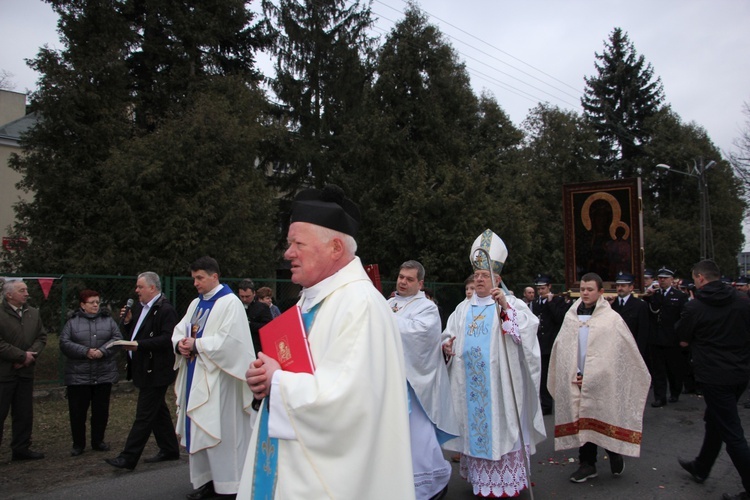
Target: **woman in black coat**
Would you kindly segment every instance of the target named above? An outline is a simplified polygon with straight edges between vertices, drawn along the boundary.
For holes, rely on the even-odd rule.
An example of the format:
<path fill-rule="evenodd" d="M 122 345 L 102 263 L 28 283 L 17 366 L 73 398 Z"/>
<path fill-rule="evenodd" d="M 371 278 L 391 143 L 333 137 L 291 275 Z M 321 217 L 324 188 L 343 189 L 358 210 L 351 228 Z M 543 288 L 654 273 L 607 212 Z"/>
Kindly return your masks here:
<path fill-rule="evenodd" d="M 106 310 L 100 310 L 100 299 L 98 291 L 84 290 L 79 293 L 80 307 L 72 316 L 65 325 L 60 336 L 60 349 L 66 357 L 64 382 L 67 387 L 67 395 L 73 444 L 71 455 L 76 456 L 82 454 L 86 443 L 86 416 L 91 405 L 91 448 L 97 451 L 107 451 L 111 448 L 104 441 L 104 435 L 108 420 L 110 396 L 112 384 L 118 380 L 118 371 L 114 349 L 103 347 L 111 341 L 123 339 L 118 326 Z"/>

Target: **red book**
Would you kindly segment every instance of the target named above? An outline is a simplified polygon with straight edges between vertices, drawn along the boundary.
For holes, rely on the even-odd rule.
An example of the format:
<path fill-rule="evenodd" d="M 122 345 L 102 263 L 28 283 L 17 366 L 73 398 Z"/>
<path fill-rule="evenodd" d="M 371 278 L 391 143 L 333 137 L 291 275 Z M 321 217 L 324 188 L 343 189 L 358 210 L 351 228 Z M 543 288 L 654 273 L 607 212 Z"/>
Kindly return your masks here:
<path fill-rule="evenodd" d="M 309 346 L 300 307 L 295 305 L 264 326 L 259 329 L 262 352 L 277 361 L 283 370 L 298 373 L 314 373 L 314 365 Z"/>

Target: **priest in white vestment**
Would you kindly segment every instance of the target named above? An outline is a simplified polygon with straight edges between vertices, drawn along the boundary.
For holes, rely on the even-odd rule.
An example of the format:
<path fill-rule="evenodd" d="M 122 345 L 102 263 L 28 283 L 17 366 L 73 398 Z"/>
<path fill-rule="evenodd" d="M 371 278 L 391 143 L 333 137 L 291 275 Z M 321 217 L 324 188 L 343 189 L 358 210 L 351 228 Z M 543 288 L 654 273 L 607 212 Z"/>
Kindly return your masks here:
<path fill-rule="evenodd" d="M 238 495 L 241 499 L 321 499 L 408 500 L 416 498 L 412 470 L 406 378 L 401 340 L 393 313 L 368 277 L 356 252 L 355 234 L 360 220 L 358 207 L 335 185 L 321 190 L 309 189 L 298 194 L 293 204 L 285 258 L 290 261 L 293 282 L 303 286 L 299 303 L 315 369 L 314 373 L 293 373 L 281 370 L 278 363 L 261 352 L 246 373 L 248 384 L 258 398 L 265 398 L 253 434 Z"/>
<path fill-rule="evenodd" d="M 613 475 L 618 476 L 625 470 L 622 455 L 639 457 L 642 434 L 643 413 L 651 379 L 633 336 L 623 318 L 612 309 L 603 295 L 603 281 L 595 272 L 581 276 L 580 287 L 581 296 L 568 311 L 552 349 L 547 386 L 555 402 L 555 450 L 579 447 L 579 468 L 569 477 L 572 482 L 581 483 L 597 476 L 596 462 L 598 445 L 608 451 L 610 468 Z"/>
<path fill-rule="evenodd" d="M 189 454 L 191 484 L 198 490 L 187 496 L 189 500 L 212 498 L 217 494 L 235 494 L 238 489 L 256 412 L 251 409 L 253 396 L 245 382 L 245 371 L 255 357 L 251 334 L 243 305 L 229 287 L 220 283 L 218 263 L 211 257 L 201 257 L 190 266 L 195 286 L 200 295 L 191 302 L 186 314 L 175 328 L 172 341 L 179 354 L 174 368 L 179 370 L 175 384 L 178 412 L 176 431 Z"/>
<path fill-rule="evenodd" d="M 438 496 L 447 489 L 452 470 L 450 463 L 444 457 L 440 444 L 458 436 L 458 428 L 450 393 L 450 383 L 441 348 L 441 319 L 436 304 L 425 296 L 423 290 L 425 270 L 419 261 L 409 260 L 401 265 L 397 281 L 397 293 L 387 301 L 397 320 L 405 355 L 407 380 L 410 399 L 409 413 L 415 489 L 417 500 L 428 500 Z"/>
<path fill-rule="evenodd" d="M 443 350 L 450 359 L 448 367 L 454 404 L 458 419 L 460 437 L 448 442 L 444 447 L 461 453 L 460 474 L 472 484 L 474 494 L 483 497 L 514 497 L 529 486 L 528 457 L 536 451 L 535 445 L 546 437 L 539 399 L 541 360 L 537 336 L 538 319 L 522 301 L 500 289 L 502 266 L 507 257 L 507 249 L 499 237 L 488 229 L 477 238 L 472 247 L 471 260 L 474 270 L 474 296 L 458 305 L 449 319 L 443 335 Z M 476 251 L 479 247 L 488 252 L 490 261 Z"/>

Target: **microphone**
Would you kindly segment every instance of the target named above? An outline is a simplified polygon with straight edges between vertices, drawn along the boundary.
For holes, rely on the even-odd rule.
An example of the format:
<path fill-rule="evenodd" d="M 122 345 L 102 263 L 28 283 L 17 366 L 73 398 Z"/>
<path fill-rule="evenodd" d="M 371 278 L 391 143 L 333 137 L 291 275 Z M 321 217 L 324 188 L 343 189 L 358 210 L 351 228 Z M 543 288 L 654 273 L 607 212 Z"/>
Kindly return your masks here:
<path fill-rule="evenodd" d="M 123 320 L 131 309 L 135 301 L 131 298 L 132 299 L 128 299 L 125 307 L 120 317 L 120 324 L 122 325 Z"/>

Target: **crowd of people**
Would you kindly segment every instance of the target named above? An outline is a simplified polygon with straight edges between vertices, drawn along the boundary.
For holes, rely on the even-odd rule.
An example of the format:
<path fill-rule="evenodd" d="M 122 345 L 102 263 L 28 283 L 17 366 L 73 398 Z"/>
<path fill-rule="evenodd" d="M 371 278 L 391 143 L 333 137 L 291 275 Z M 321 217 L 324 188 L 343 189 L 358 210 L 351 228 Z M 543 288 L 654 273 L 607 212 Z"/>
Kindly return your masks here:
<path fill-rule="evenodd" d="M 518 298 L 506 288 L 501 274 L 509 253 L 502 239 L 488 228 L 474 240 L 468 256 L 474 273 L 465 281 L 466 297 L 445 320 L 424 286 L 426 271 L 420 262 L 407 259 L 399 269 L 395 291 L 387 301 L 373 285 L 356 254 L 356 236 L 361 220 L 358 207 L 336 186 L 299 192 L 292 206 L 285 258 L 291 265 L 292 281 L 302 287 L 297 307 L 314 368 L 300 373 L 282 369 L 278 355 L 262 350 L 260 329 L 279 316 L 270 288 L 257 288 L 251 279 L 240 282 L 237 295 L 221 279 L 219 263 L 211 257 L 199 257 L 189 268 L 197 294 L 182 318 L 162 292 L 158 274 L 144 271 L 136 279 L 137 302 L 114 318 L 102 306 L 98 291 L 81 290 L 78 307 L 60 333 L 74 457 L 91 450 L 110 451 L 105 438 L 112 385 L 118 381 L 117 354 L 122 348 L 127 358 L 127 376 L 139 391 L 133 424 L 121 453 L 104 461 L 117 469 L 134 470 L 152 433 L 159 449 L 146 463 L 178 460 L 181 447 L 188 453 L 192 500 L 223 497 L 291 499 L 295 498 L 438 499 L 446 496 L 452 468 L 443 451 L 452 451 L 460 472 L 478 497 L 514 497 L 531 487 L 531 456 L 546 435 L 543 415 L 554 415 L 554 449 L 578 449 L 579 466 L 569 479 L 579 484 L 597 476 L 598 447 L 605 449 L 613 476 L 625 473 L 625 456 L 640 456 L 644 409 L 652 386 L 654 409 L 676 403 L 683 393 L 701 393 L 706 401 L 704 442 L 695 460 L 679 459 L 679 464 L 698 482 L 706 481 L 724 443 L 746 491 L 723 498 L 743 499 L 750 493 L 750 454 L 736 407 L 750 380 L 750 300 L 746 277 L 726 284 L 712 260 L 696 263 L 689 279 L 675 280 L 674 269 L 645 270 L 643 294 L 636 298 L 633 274 L 617 273 L 615 295 L 605 294 L 601 277 L 593 272 L 581 275 L 579 298 L 553 293 L 551 276 L 540 273 Z M 3 283 L 0 316 L 0 427 L 12 410 L 12 460 L 42 459 L 45 455 L 31 448 L 33 368 L 48 339 L 37 310 L 27 306 L 28 289 L 22 280 Z M 165 398 L 173 383 L 177 406 L 176 424 Z M 91 409 L 90 439 L 86 440 L 86 418 Z"/>

